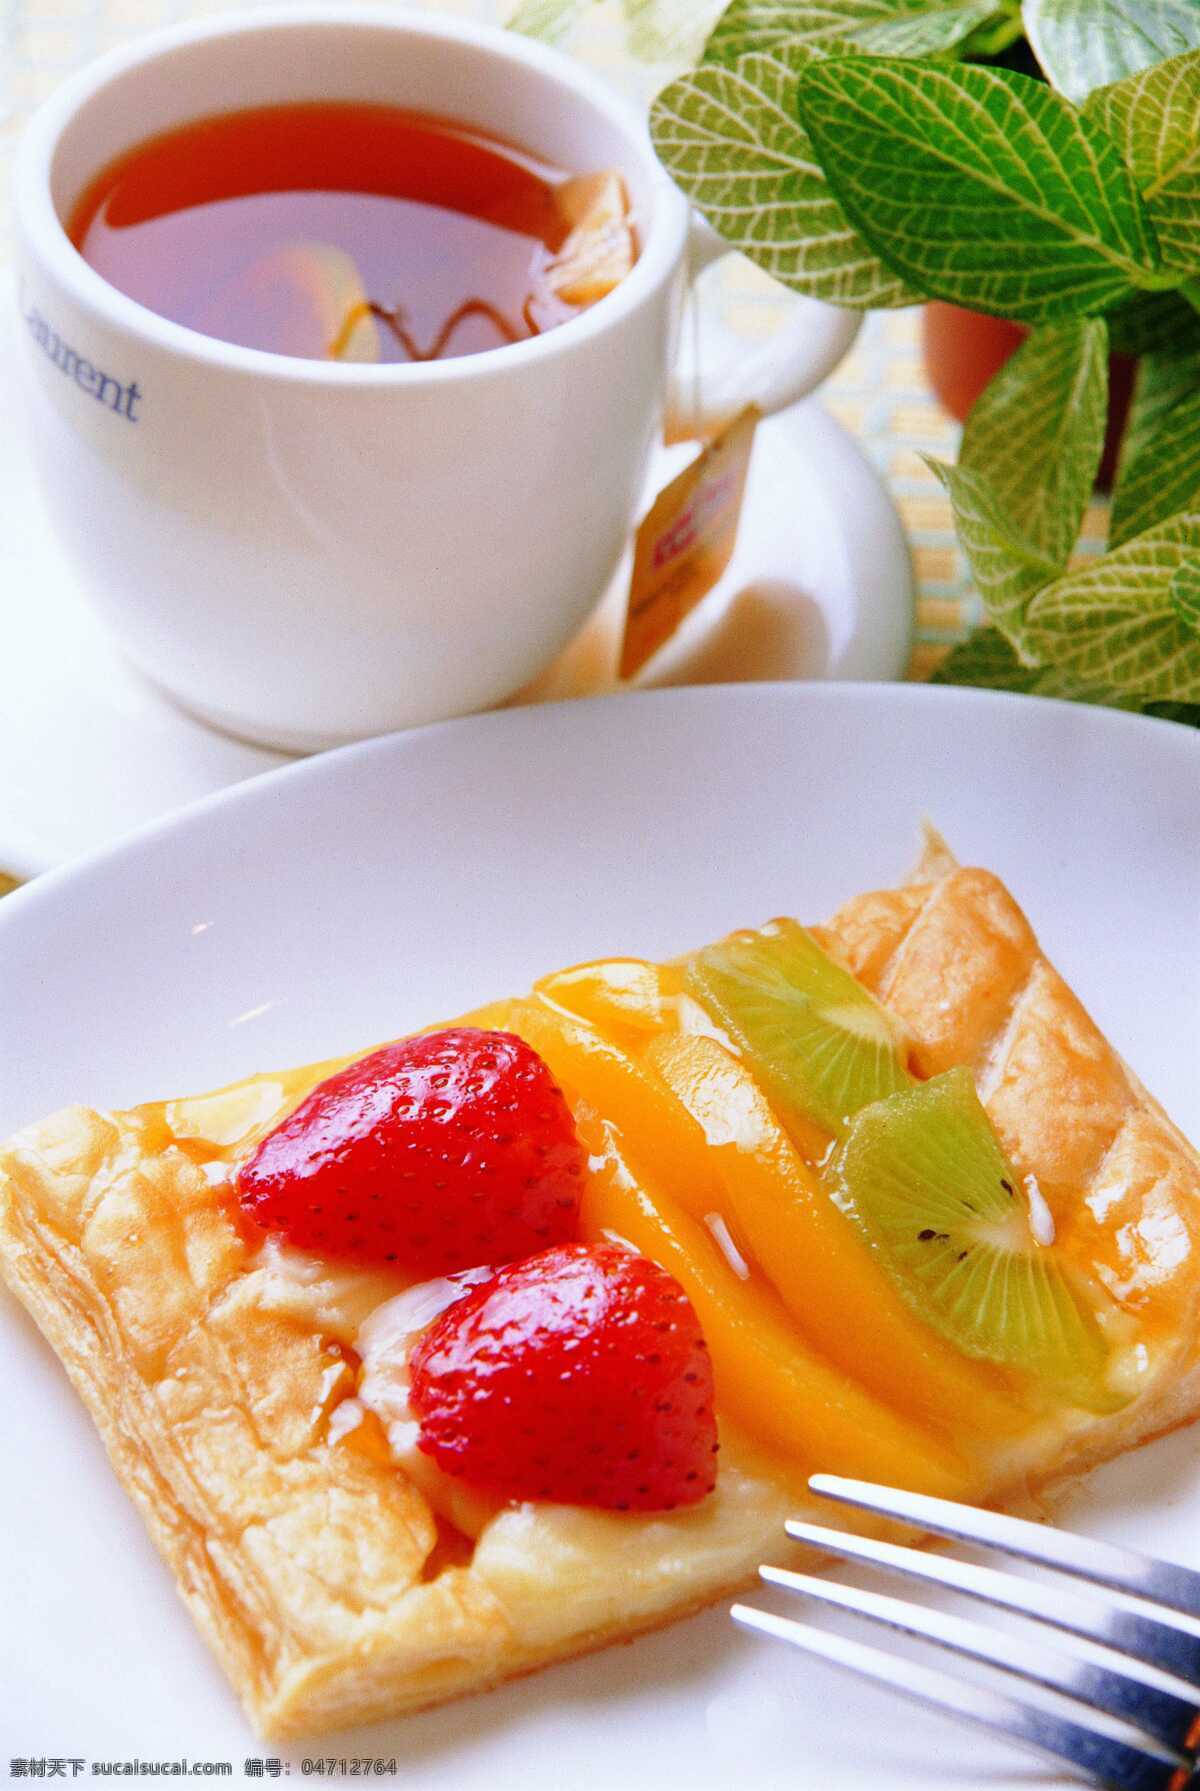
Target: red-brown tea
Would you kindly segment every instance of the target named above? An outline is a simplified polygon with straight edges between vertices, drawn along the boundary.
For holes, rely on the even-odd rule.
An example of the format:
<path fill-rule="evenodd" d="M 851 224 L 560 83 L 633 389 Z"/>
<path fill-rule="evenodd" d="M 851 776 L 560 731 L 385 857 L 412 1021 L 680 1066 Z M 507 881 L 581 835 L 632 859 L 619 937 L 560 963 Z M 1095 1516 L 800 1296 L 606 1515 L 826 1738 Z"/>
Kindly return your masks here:
<path fill-rule="evenodd" d="M 468 355 L 527 338 L 568 320 L 581 306 L 567 302 L 554 278 L 555 259 L 577 222 L 563 196 L 573 187 L 568 175 L 473 129 L 378 104 L 317 103 L 273 106 L 206 118 L 153 138 L 119 158 L 91 183 L 68 220 L 68 235 L 89 263 L 113 286 L 168 319 L 231 343 L 300 357 L 398 361 Z"/>

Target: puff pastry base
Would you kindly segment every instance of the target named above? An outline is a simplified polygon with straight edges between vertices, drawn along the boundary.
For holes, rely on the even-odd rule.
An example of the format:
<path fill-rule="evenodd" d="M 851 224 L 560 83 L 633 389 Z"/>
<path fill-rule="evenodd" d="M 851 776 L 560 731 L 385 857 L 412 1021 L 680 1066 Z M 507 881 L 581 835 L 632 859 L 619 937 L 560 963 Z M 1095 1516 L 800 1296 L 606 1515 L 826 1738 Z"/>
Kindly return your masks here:
<path fill-rule="evenodd" d="M 267 1281 L 197 1121 L 202 1099 L 110 1114 L 72 1107 L 17 1135 L 0 1154 L 0 1272 L 60 1356 L 189 1608 L 265 1739 L 300 1738 L 430 1705 L 662 1624 L 746 1584 L 762 1558 L 781 1559 L 782 1520 L 803 1508 L 802 1473 L 823 1463 L 800 1464 L 789 1488 L 727 1424 L 717 1492 L 689 1511 L 643 1517 L 528 1504 L 504 1507 L 472 1542 L 442 1521 L 369 1424 L 333 1439 L 328 1414 L 354 1388 L 354 1365 L 341 1345 L 267 1296 Z M 996 1494 L 1007 1496 L 1102 1460 L 1200 1411 L 1200 1311 L 1194 1266 L 1200 1237 L 1200 1161 L 1112 1051 L 1043 956 L 1013 898 L 986 872 L 959 869 L 936 847 L 912 885 L 855 900 L 822 931 L 825 942 L 909 1025 L 925 1072 L 971 1063 L 997 1129 L 1020 1170 L 1037 1174 L 1060 1226 L 1151 1342 L 1138 1398 L 1118 1414 L 1039 1433 L 1008 1468 L 997 1461 Z M 241 1124 L 246 1148 L 331 1067 L 324 1064 L 301 1076 L 246 1084 Z"/>

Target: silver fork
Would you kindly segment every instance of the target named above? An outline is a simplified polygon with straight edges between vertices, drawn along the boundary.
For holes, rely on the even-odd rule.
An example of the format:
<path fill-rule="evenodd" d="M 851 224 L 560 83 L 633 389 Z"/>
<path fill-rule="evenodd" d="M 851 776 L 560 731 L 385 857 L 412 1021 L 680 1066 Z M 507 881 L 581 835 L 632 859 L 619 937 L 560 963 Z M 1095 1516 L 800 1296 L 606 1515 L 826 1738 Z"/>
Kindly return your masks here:
<path fill-rule="evenodd" d="M 1077 1719 L 1063 1716 L 1035 1701 L 987 1688 L 835 1634 L 738 1603 L 730 1613 L 740 1625 L 802 1649 L 910 1697 L 1012 1739 L 1117 1791 L 1200 1791 L 1200 1634 L 1177 1622 L 1174 1612 L 1200 1621 L 1200 1573 L 1034 1522 L 834 1475 L 815 1475 L 808 1484 L 817 1495 L 901 1521 L 927 1532 L 992 1549 L 1149 1602 L 1156 1613 L 1134 1612 L 1102 1597 L 806 1522 L 788 1522 L 788 1535 L 822 1553 L 869 1564 L 1021 1614 L 1171 1676 L 1179 1685 L 1173 1691 L 1075 1653 L 1071 1644 L 1049 1646 L 1037 1636 L 996 1631 L 966 1619 L 808 1574 L 764 1565 L 759 1572 L 765 1582 L 986 1663 L 1115 1719 L 1134 1733 L 1125 1739 L 1081 1710 Z"/>

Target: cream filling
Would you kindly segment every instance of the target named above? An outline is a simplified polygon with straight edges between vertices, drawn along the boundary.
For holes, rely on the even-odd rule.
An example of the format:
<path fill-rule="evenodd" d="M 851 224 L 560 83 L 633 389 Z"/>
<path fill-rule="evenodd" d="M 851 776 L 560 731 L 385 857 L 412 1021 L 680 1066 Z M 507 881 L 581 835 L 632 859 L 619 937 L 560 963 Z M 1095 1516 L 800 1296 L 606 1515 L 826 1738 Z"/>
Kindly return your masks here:
<path fill-rule="evenodd" d="M 730 1037 L 697 1001 L 686 993 L 681 993 L 668 999 L 668 1005 L 673 1007 L 678 1031 L 685 1035 L 707 1037 L 721 1045 L 735 1058 L 740 1059 L 741 1054 L 737 1045 Z"/>
<path fill-rule="evenodd" d="M 500 1601 L 516 1633 L 530 1646 L 549 1645 L 572 1634 L 629 1625 L 675 1608 L 693 1583 L 699 1598 L 715 1585 L 742 1582 L 754 1560 L 779 1553 L 785 1519 L 803 1503 L 798 1487 L 788 1492 L 748 1440 L 723 1421 L 721 1469 L 716 1490 L 697 1505 L 677 1512 L 626 1514 L 559 1504 L 503 1501 L 447 1475 L 417 1447 L 418 1425 L 409 1406 L 408 1357 L 417 1337 L 454 1299 L 493 1271 L 484 1268 L 407 1286 L 398 1274 L 333 1265 L 270 1237 L 251 1268 L 259 1303 L 322 1331 L 356 1353 L 362 1365 L 358 1393 L 337 1403 L 329 1418 L 328 1441 L 335 1447 L 372 1413 L 383 1429 L 392 1457 L 439 1516 L 476 1542 L 472 1568 Z M 570 1598 L 547 1597 L 549 1586 L 570 1586 Z"/>
<path fill-rule="evenodd" d="M 331 1262 L 288 1245 L 272 1234 L 268 1236 L 249 1271 L 257 1303 L 265 1310 L 285 1315 L 359 1353 L 359 1331 L 371 1315 L 407 1288 L 407 1278 L 393 1271 L 365 1269 Z"/>
<path fill-rule="evenodd" d="M 490 1277 L 492 1269 L 484 1267 L 414 1285 L 375 1308 L 360 1326 L 354 1346 L 362 1364 L 358 1400 L 363 1410 L 373 1412 L 383 1427 L 392 1456 L 437 1512 L 461 1532 L 476 1539 L 505 1502 L 480 1491 L 443 1472 L 418 1446 L 419 1424 L 410 1407 L 409 1356 L 421 1334 L 469 1288 Z"/>
<path fill-rule="evenodd" d="M 328 1438 L 335 1446 L 372 1412 L 379 1421 L 396 1464 L 413 1480 L 434 1511 L 462 1532 L 474 1538 L 501 1505 L 444 1474 L 416 1445 L 419 1427 L 409 1405 L 408 1355 L 419 1334 L 466 1289 L 492 1273 L 488 1267 L 426 1282 L 411 1283 L 401 1272 L 334 1264 L 269 1235 L 251 1267 L 254 1297 L 262 1308 L 288 1316 L 353 1351 L 362 1365 L 357 1396 L 341 1400 L 330 1415 Z"/>
<path fill-rule="evenodd" d="M 715 1490 L 695 1506 L 674 1512 L 626 1514 L 567 1505 L 523 1503 L 504 1506 L 480 1534 L 471 1566 L 498 1598 L 523 1641 L 537 1647 L 583 1632 L 629 1629 L 633 1623 L 676 1611 L 693 1586 L 697 1602 L 744 1583 L 760 1560 L 777 1559 L 787 1550 L 784 1521 L 810 1505 L 808 1498 L 756 1469 L 753 1458 L 724 1426 L 720 1476 Z"/>
<path fill-rule="evenodd" d="M 1056 1230 L 1053 1214 L 1041 1190 L 1036 1177 L 1032 1172 L 1027 1172 L 1022 1179 L 1028 1203 L 1028 1218 L 1031 1233 L 1038 1244 L 1044 1246 L 1052 1246 L 1055 1240 Z"/>

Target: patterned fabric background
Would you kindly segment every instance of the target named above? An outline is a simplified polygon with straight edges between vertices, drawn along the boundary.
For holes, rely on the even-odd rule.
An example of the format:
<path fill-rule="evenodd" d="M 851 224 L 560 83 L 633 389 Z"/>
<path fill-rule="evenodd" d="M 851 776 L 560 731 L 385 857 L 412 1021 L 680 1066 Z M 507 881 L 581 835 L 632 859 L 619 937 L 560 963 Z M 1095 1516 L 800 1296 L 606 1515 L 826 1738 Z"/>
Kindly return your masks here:
<path fill-rule="evenodd" d="M 927 677 L 943 653 L 979 619 L 980 612 L 941 487 L 919 457 L 926 451 L 953 460 L 959 431 L 930 392 L 922 364 L 918 312 L 894 312 L 869 317 L 856 347 L 822 393 L 828 408 L 862 441 L 899 505 L 911 544 L 918 591 L 916 638 L 909 676 Z M 17 134 L 31 109 L 65 76 L 101 51 L 154 27 L 187 17 L 227 10 L 230 0 L 4 0 L 0 45 L 0 182 L 4 183 Z M 572 40 L 570 48 L 644 101 L 676 71 L 669 63 L 648 66 L 629 57 L 617 6 L 593 6 Z M 721 298 L 732 312 L 753 309 L 755 333 L 769 326 L 779 290 L 745 262 L 726 263 Z M 432 0 L 431 9 L 503 22 L 513 11 L 513 0 Z M 1096 505 L 1085 524 L 1084 551 L 1103 541 L 1104 507 Z"/>

